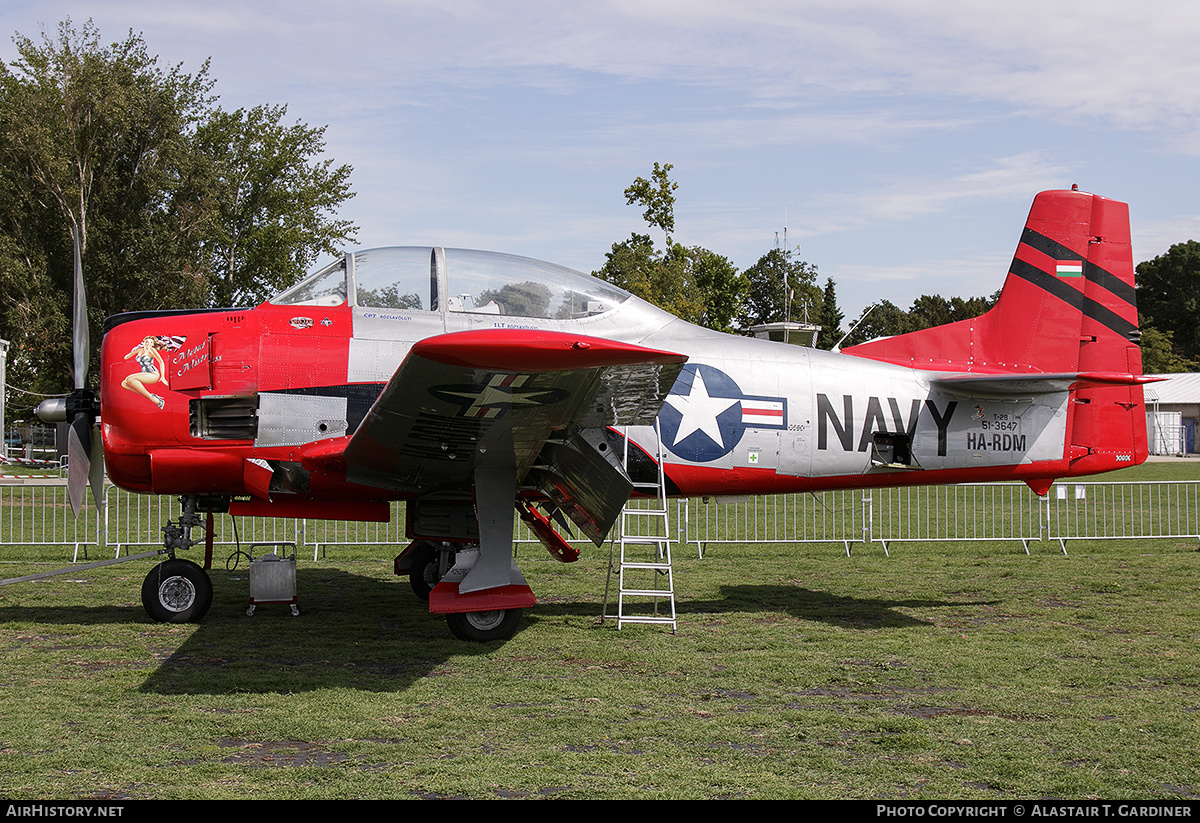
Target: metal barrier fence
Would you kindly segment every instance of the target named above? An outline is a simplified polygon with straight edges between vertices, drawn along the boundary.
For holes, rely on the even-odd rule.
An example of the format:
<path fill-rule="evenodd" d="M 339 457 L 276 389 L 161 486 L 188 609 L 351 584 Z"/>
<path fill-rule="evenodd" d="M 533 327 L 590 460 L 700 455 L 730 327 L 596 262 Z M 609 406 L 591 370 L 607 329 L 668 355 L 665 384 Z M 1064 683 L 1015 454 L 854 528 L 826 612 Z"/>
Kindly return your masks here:
<path fill-rule="evenodd" d="M 178 497 L 139 495 L 106 485 L 99 507 L 88 494 L 78 519 L 73 516 L 64 483 L 53 481 L 27 481 L 22 484 L 0 484 L 0 545 L 63 545 L 73 547 L 73 563 L 87 557 L 89 548 L 112 552 L 115 557 L 136 547 L 144 550 L 162 545 L 162 527 L 170 520 L 177 522 L 181 511 Z M 289 542 L 312 549 L 314 560 L 330 545 L 406 545 L 403 503 L 394 503 L 389 523 L 369 523 L 282 518 L 214 516 L 214 544 L 223 546 Z"/>
<path fill-rule="evenodd" d="M 863 519 L 862 498 L 865 492 L 854 490 L 838 490 L 818 493 L 708 500 L 697 498 L 677 501 L 676 523 L 682 541 L 694 544 L 702 557 L 705 545 L 712 543 L 842 543 L 849 553 L 851 544 L 870 539 L 870 522 Z"/>
<path fill-rule="evenodd" d="M 1032 542 L 1055 541 L 1065 555 L 1068 540 L 1194 538 L 1200 541 L 1200 481 L 1125 482 L 1057 482 L 1046 496 L 1039 498 L 1024 483 L 991 483 L 888 488 L 755 498 L 735 503 L 688 501 L 679 521 L 687 524 L 686 540 L 696 544 L 700 554 L 707 543 L 783 542 L 843 542 L 848 555 L 854 543 L 878 543 L 887 555 L 889 544 L 898 542 L 975 541 L 1012 541 L 1021 543 L 1028 555 Z"/>
<path fill-rule="evenodd" d="M 1153 482 L 1131 483 L 1097 482 L 1056 484 L 1044 501 L 1046 539 L 1058 540 L 1065 551 L 1066 540 L 1079 539 L 1200 538 L 1200 482 Z"/>
<path fill-rule="evenodd" d="M 102 526 L 95 506 L 88 502 L 78 519 L 73 516 L 68 499 L 66 485 L 53 481 L 27 481 L 19 485 L 0 485 L 0 545 L 40 544 L 73 546 L 77 560 L 80 549 L 92 545 L 103 545 Z"/>
<path fill-rule="evenodd" d="M 1028 554 L 1030 541 L 1041 539 L 1045 532 L 1043 516 L 1046 498 L 1039 499 L 1025 484 L 964 484 L 938 487 L 876 489 L 863 493 L 864 519 L 870 523 L 869 533 L 873 541 L 880 543 L 886 555 L 890 543 L 904 541 L 1020 541 Z"/>
<path fill-rule="evenodd" d="M 838 543 L 849 553 L 854 544 L 879 544 L 886 554 L 891 543 L 942 541 L 1019 541 L 1027 553 L 1034 541 L 1057 541 L 1065 554 L 1067 540 L 1092 539 L 1200 538 L 1200 481 L 1180 482 L 1068 482 L 1055 484 L 1048 495 L 1040 499 L 1022 483 L 1003 483 L 835 491 L 738 499 L 674 500 L 674 527 L 678 542 L 695 545 L 700 556 L 709 544 L 754 543 Z M 134 547 L 153 547 L 162 545 L 162 526 L 180 516 L 177 498 L 136 495 L 108 486 L 99 507 L 89 498 L 78 520 L 72 514 L 63 483 L 30 481 L 20 485 L 0 485 L 0 545 L 72 545 L 75 561 L 91 547 L 118 555 Z M 388 523 L 366 523 L 285 518 L 214 518 L 214 544 L 224 545 L 287 542 L 313 551 L 314 561 L 331 545 L 406 546 L 403 503 L 395 503 Z M 523 544 L 537 541 L 518 520 L 516 539 Z"/>

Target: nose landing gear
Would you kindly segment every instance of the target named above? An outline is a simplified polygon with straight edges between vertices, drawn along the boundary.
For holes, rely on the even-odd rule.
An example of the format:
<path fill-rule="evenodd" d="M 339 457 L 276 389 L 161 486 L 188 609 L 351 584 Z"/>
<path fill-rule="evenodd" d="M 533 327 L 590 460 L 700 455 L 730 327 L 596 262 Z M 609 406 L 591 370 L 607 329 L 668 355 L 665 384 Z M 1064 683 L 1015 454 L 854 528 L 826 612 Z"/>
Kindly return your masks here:
<path fill-rule="evenodd" d="M 196 563 L 183 559 L 173 558 L 164 561 L 153 568 L 145 578 L 142 588 L 142 603 L 148 615 L 157 621 L 174 623 L 197 622 L 206 614 L 212 602 L 213 588 L 208 574 Z"/>
<path fill-rule="evenodd" d="M 198 526 L 205 531 L 206 559 L 211 556 L 213 499 L 208 501 L 206 522 L 202 523 L 199 511 L 200 497 L 189 495 L 180 498 L 182 508 L 178 523 L 169 522 L 162 528 L 164 551 L 171 556 L 151 569 L 144 580 L 141 593 L 143 606 L 149 616 L 156 621 L 174 623 L 199 622 L 210 608 L 213 595 L 212 581 L 203 567 L 191 561 L 174 557 L 176 549 L 187 549 L 199 542 L 191 539 L 191 529 Z"/>

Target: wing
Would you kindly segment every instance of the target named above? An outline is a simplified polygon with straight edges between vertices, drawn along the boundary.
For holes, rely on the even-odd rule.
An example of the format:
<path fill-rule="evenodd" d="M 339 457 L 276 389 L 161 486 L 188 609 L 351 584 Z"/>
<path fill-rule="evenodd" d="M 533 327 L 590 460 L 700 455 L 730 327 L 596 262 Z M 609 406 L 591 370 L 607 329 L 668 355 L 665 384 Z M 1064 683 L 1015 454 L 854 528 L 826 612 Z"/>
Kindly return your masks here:
<path fill-rule="evenodd" d="M 344 450 L 347 480 L 417 495 L 470 489 L 479 473 L 511 472 L 518 492 L 537 492 L 550 498 L 594 540 L 600 542 L 633 488 L 603 438 L 594 435 L 606 426 L 651 425 L 687 357 L 676 354 L 598 338 L 544 331 L 500 329 L 451 333 L 417 342 L 387 385 Z"/>

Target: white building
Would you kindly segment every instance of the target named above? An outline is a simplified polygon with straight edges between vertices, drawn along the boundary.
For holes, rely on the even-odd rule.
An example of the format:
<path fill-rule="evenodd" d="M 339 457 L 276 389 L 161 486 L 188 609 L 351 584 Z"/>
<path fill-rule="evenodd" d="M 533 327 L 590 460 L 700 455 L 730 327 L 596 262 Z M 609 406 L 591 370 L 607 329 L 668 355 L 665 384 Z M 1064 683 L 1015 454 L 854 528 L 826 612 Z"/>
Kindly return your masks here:
<path fill-rule="evenodd" d="M 1152 376 L 1164 378 L 1162 382 L 1148 384 L 1144 389 L 1147 417 L 1149 448 L 1151 454 L 1197 454 L 1197 426 L 1200 421 L 1200 373 L 1177 373 Z"/>

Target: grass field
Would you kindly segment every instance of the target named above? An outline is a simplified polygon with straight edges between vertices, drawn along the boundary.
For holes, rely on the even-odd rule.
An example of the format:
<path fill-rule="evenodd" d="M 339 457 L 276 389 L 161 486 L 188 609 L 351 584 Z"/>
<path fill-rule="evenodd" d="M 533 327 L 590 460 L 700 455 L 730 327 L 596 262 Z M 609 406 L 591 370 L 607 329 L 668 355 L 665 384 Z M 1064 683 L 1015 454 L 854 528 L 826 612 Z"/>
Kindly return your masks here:
<path fill-rule="evenodd" d="M 148 621 L 138 595 L 148 565 L 133 563 L 0 589 L 0 794 L 8 798 L 1035 798 L 1196 798 L 1200 793 L 1200 669 L 1195 662 L 1200 625 L 1196 540 L 1073 543 L 1070 558 L 1044 543 L 1029 557 L 1012 543 L 902 544 L 888 558 L 868 547 L 847 558 L 837 545 L 710 546 L 702 562 L 684 548 L 674 558 L 680 629 L 599 624 L 607 547 L 570 566 L 553 562 L 539 549 L 522 547 L 521 567 L 541 600 L 512 641 L 487 646 L 460 642 L 416 600 L 379 549 L 331 549 L 328 560 L 299 563 L 300 618 L 281 606 L 263 606 L 246 618 L 247 569 L 214 570 L 215 606 L 200 626 L 167 626 Z M 4 577 L 27 571 L 31 560 L 61 563 L 63 549 L 5 549 Z M 1176 464 L 1151 464 L 1132 472 L 1177 473 Z"/>

